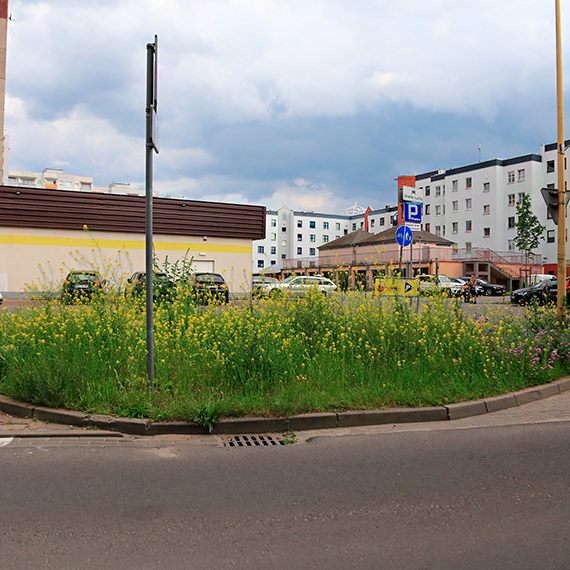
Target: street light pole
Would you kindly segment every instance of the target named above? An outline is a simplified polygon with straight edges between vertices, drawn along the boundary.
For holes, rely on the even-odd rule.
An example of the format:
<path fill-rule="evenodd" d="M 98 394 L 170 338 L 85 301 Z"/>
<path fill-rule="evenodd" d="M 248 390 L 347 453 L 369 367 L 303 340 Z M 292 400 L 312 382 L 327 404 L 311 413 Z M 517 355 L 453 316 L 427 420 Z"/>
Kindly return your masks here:
<path fill-rule="evenodd" d="M 558 255 L 557 278 L 558 283 L 557 290 L 557 317 L 559 322 L 563 322 L 565 318 L 566 276 L 566 208 L 565 167 L 565 153 L 563 92 L 561 29 L 560 0 L 555 0 L 556 24 L 556 67 L 557 89 L 557 134 L 558 200 Z"/>

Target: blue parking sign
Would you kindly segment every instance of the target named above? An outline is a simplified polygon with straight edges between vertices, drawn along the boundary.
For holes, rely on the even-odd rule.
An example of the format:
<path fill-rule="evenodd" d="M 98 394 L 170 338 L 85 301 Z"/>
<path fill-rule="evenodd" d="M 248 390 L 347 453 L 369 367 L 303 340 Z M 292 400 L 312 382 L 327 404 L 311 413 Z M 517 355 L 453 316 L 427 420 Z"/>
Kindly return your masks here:
<path fill-rule="evenodd" d="M 404 222 L 415 223 L 421 223 L 421 216 L 422 204 L 415 202 L 404 202 Z"/>

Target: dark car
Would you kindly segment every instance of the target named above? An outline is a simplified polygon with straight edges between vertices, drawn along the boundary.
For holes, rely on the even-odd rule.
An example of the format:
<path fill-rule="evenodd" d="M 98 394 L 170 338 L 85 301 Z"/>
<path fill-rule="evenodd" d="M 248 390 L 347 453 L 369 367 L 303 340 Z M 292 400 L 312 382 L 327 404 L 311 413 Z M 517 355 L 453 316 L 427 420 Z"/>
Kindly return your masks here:
<path fill-rule="evenodd" d="M 476 288 L 478 296 L 497 296 L 504 295 L 506 291 L 506 287 L 502 285 L 490 283 L 482 278 L 476 278 L 477 286 Z M 471 277 L 463 277 L 468 283 Z"/>
<path fill-rule="evenodd" d="M 552 279 L 548 282 L 547 282 L 543 289 L 543 295 L 546 302 L 553 305 L 557 304 L 557 279 Z M 570 306 L 570 278 L 567 278 L 566 283 L 566 304 Z"/>
<path fill-rule="evenodd" d="M 165 273 L 155 272 L 153 275 L 153 300 L 161 300 L 173 297 L 176 290 L 175 284 Z M 143 297 L 146 292 L 146 272 L 140 271 L 133 274 L 127 281 L 127 286 L 125 290 L 125 298 L 132 297 Z"/>
<path fill-rule="evenodd" d="M 192 274 L 188 284 L 190 288 L 191 294 L 197 303 L 214 304 L 222 303 L 226 305 L 229 301 L 229 288 L 222 275 L 216 273 L 202 272 Z"/>
<path fill-rule="evenodd" d="M 552 290 L 554 290 L 554 298 L 556 298 L 556 280 L 550 279 L 545 279 L 532 286 L 518 289 L 512 292 L 510 298 L 511 302 L 523 305 L 535 302 L 540 305 L 544 304 L 548 299 L 552 297 Z"/>
<path fill-rule="evenodd" d="M 78 302 L 89 302 L 97 294 L 103 293 L 103 281 L 98 273 L 94 271 L 84 270 L 72 270 L 65 279 L 62 286 L 61 299 L 62 303 L 67 304 Z"/>

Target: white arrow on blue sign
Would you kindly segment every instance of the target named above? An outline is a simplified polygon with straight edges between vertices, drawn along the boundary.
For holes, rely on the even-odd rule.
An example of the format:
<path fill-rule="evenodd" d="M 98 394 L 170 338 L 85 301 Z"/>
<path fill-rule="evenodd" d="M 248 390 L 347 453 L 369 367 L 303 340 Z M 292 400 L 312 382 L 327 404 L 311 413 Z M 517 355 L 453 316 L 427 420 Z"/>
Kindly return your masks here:
<path fill-rule="evenodd" d="M 404 225 L 398 227 L 396 234 L 396 240 L 399 245 L 403 247 L 407 247 L 412 242 L 413 238 L 413 234 L 410 228 Z"/>

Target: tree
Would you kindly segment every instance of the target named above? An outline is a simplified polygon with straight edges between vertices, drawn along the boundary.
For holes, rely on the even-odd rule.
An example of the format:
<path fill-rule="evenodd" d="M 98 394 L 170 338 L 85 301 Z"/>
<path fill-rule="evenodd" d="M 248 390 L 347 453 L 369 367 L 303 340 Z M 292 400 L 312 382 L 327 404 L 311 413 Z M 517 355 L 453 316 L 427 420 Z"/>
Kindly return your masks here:
<path fill-rule="evenodd" d="M 515 226 L 517 233 L 514 242 L 517 248 L 525 254 L 525 264 L 527 267 L 526 271 L 528 272 L 528 262 L 529 256 L 533 254 L 535 249 L 539 246 L 540 242 L 544 237 L 545 226 L 541 224 L 538 218 L 532 211 L 530 195 L 525 193 L 521 197 L 516 209 L 517 219 Z"/>

